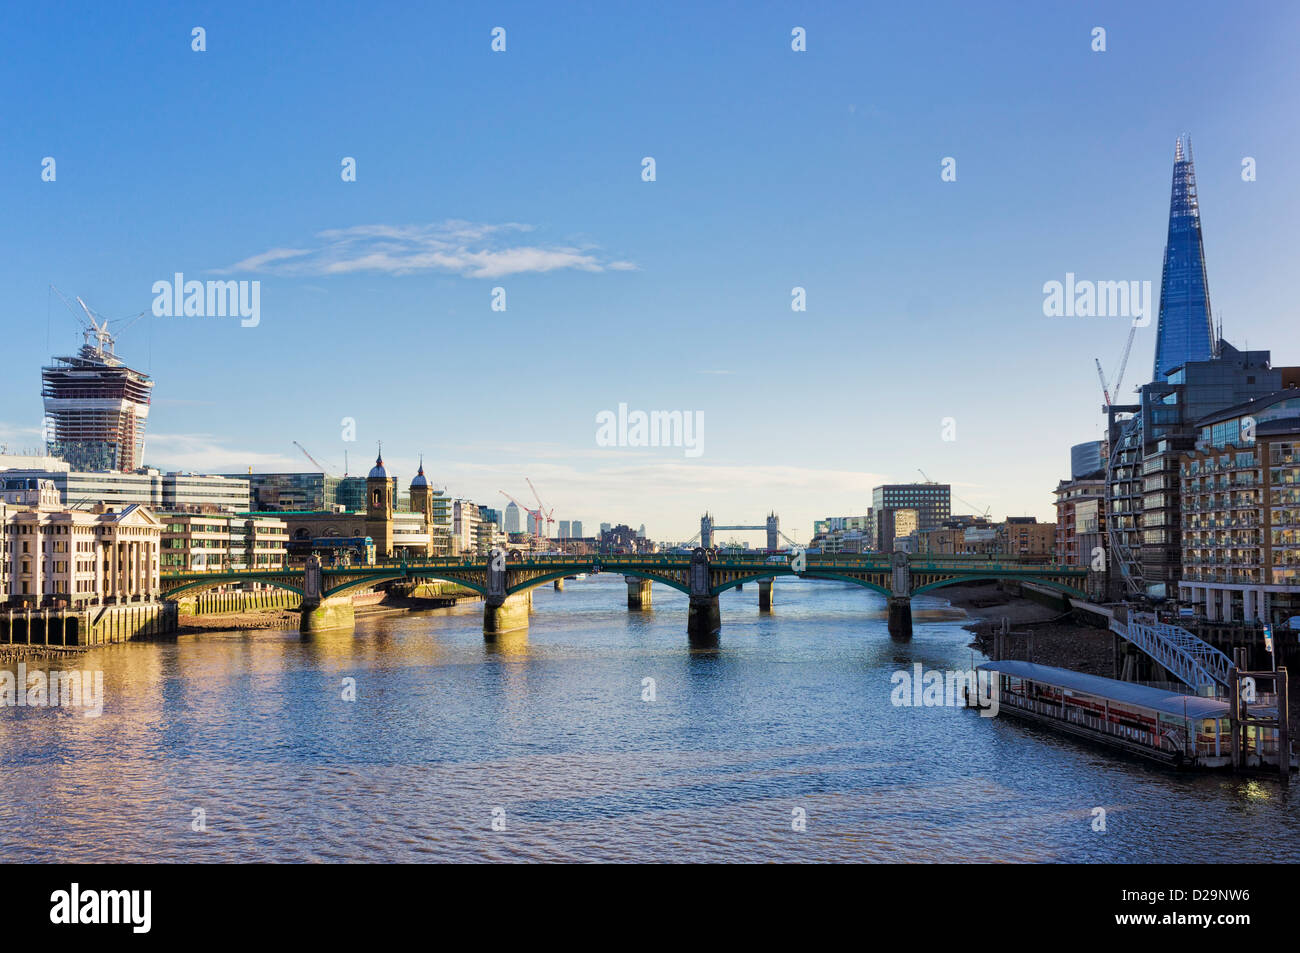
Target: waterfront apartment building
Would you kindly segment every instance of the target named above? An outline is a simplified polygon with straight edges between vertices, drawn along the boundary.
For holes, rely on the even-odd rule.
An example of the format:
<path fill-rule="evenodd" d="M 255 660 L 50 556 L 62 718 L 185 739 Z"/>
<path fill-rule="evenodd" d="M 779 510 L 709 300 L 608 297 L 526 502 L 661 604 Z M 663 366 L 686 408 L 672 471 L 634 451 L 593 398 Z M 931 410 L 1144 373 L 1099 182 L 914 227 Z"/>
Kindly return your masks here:
<path fill-rule="evenodd" d="M 249 513 L 233 515 L 182 513 L 161 513 L 161 567 L 163 571 L 260 571 L 282 569 L 286 561 L 288 534 L 286 521 L 273 516 Z"/>
<path fill-rule="evenodd" d="M 1198 614 L 1212 621 L 1256 621 L 1274 624 L 1300 613 L 1300 390 L 1290 389 L 1200 419 L 1195 447 L 1182 455 L 1180 467 L 1182 502 L 1182 575 L 1179 585 L 1179 600 L 1193 604 Z"/>
<path fill-rule="evenodd" d="M 1272 367 L 1270 351 L 1241 351 L 1220 339 L 1216 358 L 1192 362 L 1170 369 L 1163 380 L 1139 387 L 1139 404 L 1130 406 L 1113 406 L 1108 409 L 1109 446 L 1113 447 L 1107 479 L 1107 521 L 1113 584 L 1122 584 L 1128 594 L 1175 595 L 1182 575 L 1180 472 L 1182 455 L 1193 448 L 1198 439 L 1197 422 L 1210 415 L 1249 401 L 1261 399 L 1300 382 L 1300 368 Z M 1121 421 L 1117 414 L 1131 414 Z"/>
<path fill-rule="evenodd" d="M 160 561 L 161 521 L 146 508 L 133 504 L 118 510 L 100 506 L 91 511 L 65 507 L 52 481 L 31 478 L 16 502 L 4 502 L 3 558 L 6 565 L 6 598 L 11 607 L 75 607 L 98 604 L 156 601 L 160 597 Z"/>
<path fill-rule="evenodd" d="M 1056 488 L 1055 561 L 1063 565 L 1088 568 L 1090 573 L 1086 580 L 1085 589 L 1094 601 L 1104 601 L 1107 597 L 1108 546 L 1105 525 L 1105 484 L 1104 473 L 1089 477 L 1061 480 Z"/>

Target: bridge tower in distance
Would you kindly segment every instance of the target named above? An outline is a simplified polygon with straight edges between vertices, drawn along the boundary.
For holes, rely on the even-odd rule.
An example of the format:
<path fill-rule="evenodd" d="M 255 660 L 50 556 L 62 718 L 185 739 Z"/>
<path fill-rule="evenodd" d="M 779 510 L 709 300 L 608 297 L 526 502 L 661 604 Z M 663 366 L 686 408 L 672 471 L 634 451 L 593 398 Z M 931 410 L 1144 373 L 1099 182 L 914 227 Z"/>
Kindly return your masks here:
<path fill-rule="evenodd" d="M 366 532 L 374 542 L 376 553 L 386 558 L 393 554 L 393 517 L 394 511 L 393 488 L 382 460 L 381 448 L 374 465 L 367 477 Z"/>
<path fill-rule="evenodd" d="M 780 535 L 779 530 L 779 518 L 774 512 L 770 512 L 766 519 L 767 548 L 770 552 L 779 548 Z"/>
<path fill-rule="evenodd" d="M 701 517 L 700 544 L 702 548 L 707 549 L 711 548 L 713 544 L 713 527 L 714 521 L 711 515 L 707 512 Z"/>

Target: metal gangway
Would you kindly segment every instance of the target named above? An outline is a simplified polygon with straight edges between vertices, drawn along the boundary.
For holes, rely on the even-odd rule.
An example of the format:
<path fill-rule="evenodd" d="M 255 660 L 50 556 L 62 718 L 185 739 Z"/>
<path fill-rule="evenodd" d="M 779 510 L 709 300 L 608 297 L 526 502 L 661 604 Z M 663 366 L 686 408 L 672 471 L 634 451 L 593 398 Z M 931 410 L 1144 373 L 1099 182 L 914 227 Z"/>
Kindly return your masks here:
<path fill-rule="evenodd" d="M 1116 611 L 1111 615 L 1110 630 L 1130 642 L 1200 695 L 1210 697 L 1226 692 L 1229 684 L 1232 662 L 1226 655 L 1192 633 L 1179 627 L 1158 621 L 1154 614 L 1133 612 L 1124 613 Z"/>

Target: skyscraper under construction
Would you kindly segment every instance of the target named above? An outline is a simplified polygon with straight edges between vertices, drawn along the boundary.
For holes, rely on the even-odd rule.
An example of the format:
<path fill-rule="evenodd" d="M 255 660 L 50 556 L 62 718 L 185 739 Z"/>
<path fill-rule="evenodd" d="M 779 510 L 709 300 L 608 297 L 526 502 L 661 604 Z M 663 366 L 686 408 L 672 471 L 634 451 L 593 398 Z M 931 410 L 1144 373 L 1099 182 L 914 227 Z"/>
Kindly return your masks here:
<path fill-rule="evenodd" d="M 142 466 L 144 434 L 153 382 L 149 376 L 126 366 L 114 353 L 114 339 L 108 330 L 107 321 L 99 319 L 78 299 L 90 323 L 84 330 L 85 342 L 76 356 L 56 357 L 42 371 L 46 437 L 48 452 L 65 460 L 74 470 L 130 472 Z"/>

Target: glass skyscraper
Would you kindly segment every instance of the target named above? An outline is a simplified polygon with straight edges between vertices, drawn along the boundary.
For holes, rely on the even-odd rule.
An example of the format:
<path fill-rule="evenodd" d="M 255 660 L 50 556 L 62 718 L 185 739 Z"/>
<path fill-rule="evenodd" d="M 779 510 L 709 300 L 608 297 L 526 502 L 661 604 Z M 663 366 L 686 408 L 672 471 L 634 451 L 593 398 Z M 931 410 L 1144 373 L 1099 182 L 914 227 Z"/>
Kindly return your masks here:
<path fill-rule="evenodd" d="M 1184 138 L 1180 137 L 1176 144 L 1167 239 L 1162 275 L 1159 316 L 1153 373 L 1153 381 L 1161 383 L 1172 369 L 1188 362 L 1210 360 L 1214 355 L 1214 339 L 1194 168 L 1189 137 L 1184 150 Z"/>

